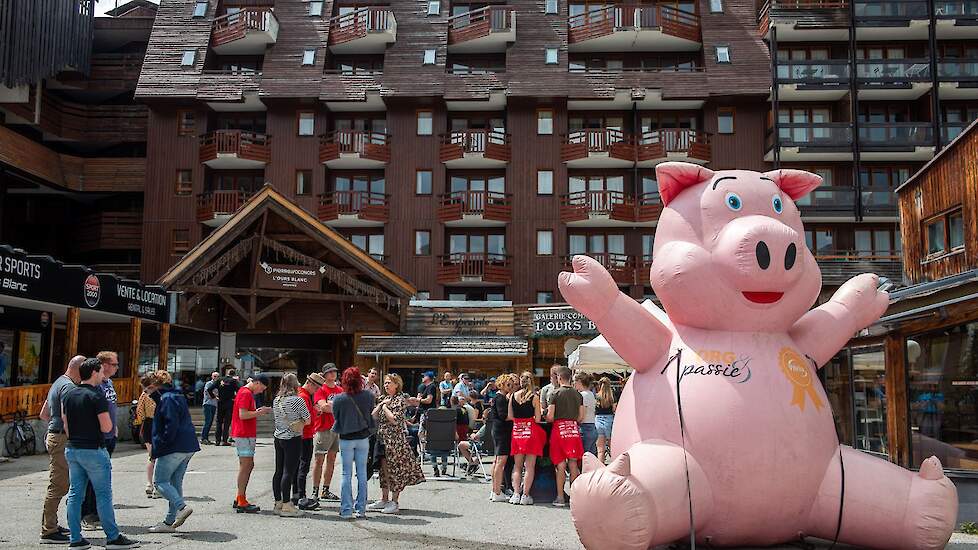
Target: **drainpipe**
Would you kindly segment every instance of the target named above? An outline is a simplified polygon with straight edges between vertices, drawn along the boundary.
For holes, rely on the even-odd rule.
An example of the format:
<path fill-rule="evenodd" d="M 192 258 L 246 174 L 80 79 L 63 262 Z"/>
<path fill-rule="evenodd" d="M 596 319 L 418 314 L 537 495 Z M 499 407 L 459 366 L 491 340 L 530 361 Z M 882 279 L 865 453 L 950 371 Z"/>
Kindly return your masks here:
<path fill-rule="evenodd" d="M 856 32 L 855 1 L 849 1 L 849 31 L 850 95 L 852 130 L 852 139 L 851 148 L 853 156 L 853 174 L 855 194 L 854 207 L 854 217 L 856 221 L 863 221 L 860 169 L 861 164 L 860 158 L 858 86 L 857 79 L 858 69 L 855 56 L 856 46 Z"/>
<path fill-rule="evenodd" d="M 943 142 L 941 131 L 940 102 L 938 93 L 939 85 L 937 58 L 936 21 L 936 13 L 934 0 L 928 0 L 929 17 L 928 42 L 932 89 L 931 94 L 932 122 L 933 134 L 932 139 L 935 149 L 935 154 L 943 148 Z"/>
<path fill-rule="evenodd" d="M 770 41 L 769 52 L 771 56 L 772 82 L 771 92 L 772 96 L 772 119 L 773 123 L 772 128 L 772 146 L 774 169 L 780 169 L 779 116 L 778 64 L 777 59 L 777 27 L 773 25 L 769 6 L 769 23 Z"/>

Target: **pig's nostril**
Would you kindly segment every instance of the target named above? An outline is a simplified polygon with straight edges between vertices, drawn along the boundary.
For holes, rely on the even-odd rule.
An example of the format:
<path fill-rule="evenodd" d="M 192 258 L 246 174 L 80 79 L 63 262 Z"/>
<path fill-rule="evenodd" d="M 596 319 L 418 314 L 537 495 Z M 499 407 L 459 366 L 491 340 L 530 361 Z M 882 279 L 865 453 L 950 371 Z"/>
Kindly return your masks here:
<path fill-rule="evenodd" d="M 755 254 L 759 265 L 762 270 L 765 270 L 769 267 L 771 258 L 770 257 L 770 252 L 765 242 L 763 241 L 759 241 L 756 246 Z"/>
<path fill-rule="evenodd" d="M 792 243 L 787 247 L 784 265 L 786 271 L 791 269 L 796 261 L 797 251 L 796 244 Z"/>

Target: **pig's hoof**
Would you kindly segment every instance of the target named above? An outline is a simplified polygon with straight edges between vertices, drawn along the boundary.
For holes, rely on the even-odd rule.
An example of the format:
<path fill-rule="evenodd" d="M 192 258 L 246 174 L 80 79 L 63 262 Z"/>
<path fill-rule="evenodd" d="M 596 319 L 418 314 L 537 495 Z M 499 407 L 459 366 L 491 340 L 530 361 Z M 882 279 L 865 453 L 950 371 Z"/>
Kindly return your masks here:
<path fill-rule="evenodd" d="M 906 526 L 910 548 L 921 549 L 939 549 L 944 548 L 950 537 L 957 519 L 958 500 L 956 490 L 953 484 L 944 474 L 940 461 L 932 456 L 922 463 L 919 473 L 913 478 L 909 503 L 906 518 Z"/>
<path fill-rule="evenodd" d="M 609 467 L 601 467 L 582 474 L 576 479 L 572 487 L 571 512 L 580 539 L 588 550 L 646 550 L 652 545 L 655 528 L 655 518 L 650 496 L 645 489 L 631 478 L 628 454 L 622 454 Z"/>

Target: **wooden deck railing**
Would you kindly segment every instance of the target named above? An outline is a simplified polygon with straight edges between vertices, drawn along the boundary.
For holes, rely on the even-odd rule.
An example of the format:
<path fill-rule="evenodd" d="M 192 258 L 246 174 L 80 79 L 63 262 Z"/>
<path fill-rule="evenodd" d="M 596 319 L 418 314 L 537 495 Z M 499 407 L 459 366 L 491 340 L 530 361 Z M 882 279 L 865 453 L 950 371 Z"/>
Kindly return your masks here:
<path fill-rule="evenodd" d="M 382 193 L 359 190 L 340 190 L 323 193 L 320 197 L 320 220 L 335 219 L 339 215 L 360 215 L 369 219 L 380 217 L 379 221 L 386 221 L 389 202 L 389 195 Z M 323 216 L 324 211 L 329 211 L 329 215 Z"/>
<path fill-rule="evenodd" d="M 21 411 L 26 411 L 28 417 L 33 418 L 37 416 L 44 402 L 51 387 L 51 384 L 34 384 L 36 385 L 17 386 L 4 388 L 0 388 L 0 415 L 6 415 Z"/>
<path fill-rule="evenodd" d="M 362 8 L 330 19 L 329 45 L 340 44 L 365 37 L 369 32 L 388 31 L 394 30 L 396 24 L 392 10 L 388 7 L 382 6 L 374 6 Z"/>
<path fill-rule="evenodd" d="M 230 215 L 237 211 L 247 200 L 250 195 L 247 192 L 238 190 L 217 190 L 197 194 L 197 218 L 200 222 L 211 220 L 216 216 L 221 215 Z"/>
<path fill-rule="evenodd" d="M 448 20 L 449 29 L 448 44 L 454 44 L 478 38 L 484 37 L 496 32 L 511 32 L 514 27 L 515 8 L 508 6 L 498 6 L 494 5 L 485 7 L 451 17 Z"/>
<path fill-rule="evenodd" d="M 234 13 L 229 13 L 214 19 L 212 29 L 212 46 L 218 46 L 243 38 L 249 30 L 267 32 L 271 30 L 275 15 L 270 7 L 248 7 Z"/>
<path fill-rule="evenodd" d="M 612 253 L 605 252 L 601 253 L 587 252 L 586 255 L 594 259 L 610 273 L 615 282 L 621 285 L 628 285 L 635 284 L 636 264 L 635 258 L 626 254 Z M 569 269 L 574 255 L 569 255 L 565 257 L 565 264 Z"/>
<path fill-rule="evenodd" d="M 270 137 L 266 135 L 242 130 L 216 130 L 216 131 L 200 136 L 200 162 L 215 159 L 221 154 L 234 154 L 241 158 L 263 162 L 270 162 Z"/>
<path fill-rule="evenodd" d="M 604 36 L 619 30 L 660 30 L 665 34 L 693 41 L 700 41 L 700 20 L 698 15 L 665 5 L 637 5 L 617 4 L 591 10 L 568 18 L 569 31 L 568 39 L 571 44 Z"/>
<path fill-rule="evenodd" d="M 512 220 L 512 211 L 511 194 L 482 190 L 460 190 L 441 195 L 441 203 L 438 209 L 438 217 L 441 222 L 460 220 L 466 215 L 481 216 L 487 220 L 507 222 Z"/>
<path fill-rule="evenodd" d="M 674 128 L 670 129 L 660 129 L 643 132 L 639 142 L 638 161 L 656 158 L 664 158 L 669 153 L 678 153 L 687 155 L 694 158 L 707 161 L 711 160 L 710 134 L 692 129 Z"/>
<path fill-rule="evenodd" d="M 390 136 L 386 133 L 345 129 L 341 129 L 325 134 L 321 138 L 321 143 L 326 144 L 333 144 L 337 145 L 339 153 L 356 153 L 363 154 L 370 145 L 387 147 Z"/>
<path fill-rule="evenodd" d="M 508 285 L 512 275 L 509 257 L 503 254 L 487 253 L 454 253 L 440 256 L 440 264 L 436 278 L 440 283 L 449 283 L 477 279 L 482 281 Z"/>

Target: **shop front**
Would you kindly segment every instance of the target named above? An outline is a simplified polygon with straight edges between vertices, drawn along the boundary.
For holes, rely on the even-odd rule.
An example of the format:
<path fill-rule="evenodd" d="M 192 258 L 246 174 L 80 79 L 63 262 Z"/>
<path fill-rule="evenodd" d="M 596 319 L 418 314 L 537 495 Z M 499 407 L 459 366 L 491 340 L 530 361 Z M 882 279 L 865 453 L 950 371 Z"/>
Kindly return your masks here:
<path fill-rule="evenodd" d="M 569 306 L 553 306 L 551 307 L 529 307 L 525 313 L 527 333 L 533 340 L 533 371 L 543 385 L 549 382 L 549 369 L 553 364 L 567 365 L 569 356 L 581 345 L 595 338 L 599 333 L 593 322 Z"/>

